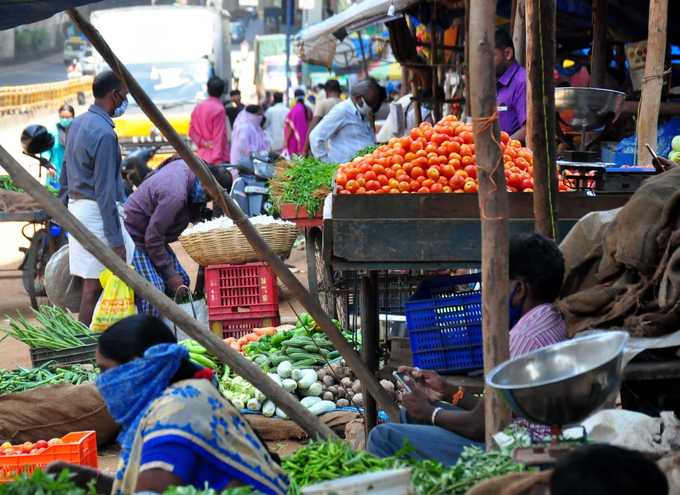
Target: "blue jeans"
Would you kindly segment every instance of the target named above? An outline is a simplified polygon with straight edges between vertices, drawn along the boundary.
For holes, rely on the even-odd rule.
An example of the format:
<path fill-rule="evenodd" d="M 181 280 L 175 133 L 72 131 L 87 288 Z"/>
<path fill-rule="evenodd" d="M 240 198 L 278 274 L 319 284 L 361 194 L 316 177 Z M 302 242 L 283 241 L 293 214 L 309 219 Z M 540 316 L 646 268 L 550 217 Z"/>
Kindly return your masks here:
<path fill-rule="evenodd" d="M 401 413 L 402 424 L 387 423 L 379 425 L 370 432 L 367 444 L 367 451 L 379 457 L 385 457 L 392 456 L 404 446 L 404 439 L 415 449 L 409 455 L 413 458 L 421 460 L 430 459 L 436 460 L 447 466 L 451 466 L 456 463 L 466 446 L 474 446 L 484 449 L 485 445 L 471 440 L 440 427 L 422 424 L 408 424 L 411 420 L 402 408 Z M 449 405 L 446 409 L 456 409 Z"/>

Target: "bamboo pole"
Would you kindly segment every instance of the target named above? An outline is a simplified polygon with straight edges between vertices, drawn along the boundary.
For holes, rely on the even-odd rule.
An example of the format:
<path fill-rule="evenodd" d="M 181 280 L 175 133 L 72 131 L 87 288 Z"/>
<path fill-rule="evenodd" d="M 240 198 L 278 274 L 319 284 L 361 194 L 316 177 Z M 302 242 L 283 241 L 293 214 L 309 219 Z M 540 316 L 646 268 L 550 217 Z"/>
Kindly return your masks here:
<path fill-rule="evenodd" d="M 338 438 L 333 432 L 315 416 L 302 406 L 296 398 L 279 386 L 251 362 L 229 347 L 219 338 L 210 332 L 207 326 L 200 323 L 183 311 L 171 300 L 133 270 L 105 244 L 93 234 L 78 220 L 10 155 L 4 148 L 0 146 L 0 163 L 16 183 L 34 198 L 48 213 L 55 220 L 101 262 L 120 278 L 138 294 L 148 300 L 161 312 L 214 355 L 236 372 L 251 383 L 288 414 L 288 416 L 301 426 L 313 437 L 332 439 Z"/>
<path fill-rule="evenodd" d="M 219 185 L 204 163 L 197 158 L 122 63 L 118 59 L 97 30 L 73 8 L 67 12 L 74 23 L 106 61 L 126 83 L 130 92 L 140 107 L 196 175 L 213 199 L 217 200 L 246 238 L 318 324 L 360 380 L 367 388 L 379 404 L 389 415 L 392 421 L 398 422 L 399 412 L 393 401 L 361 359 L 357 352 L 353 349 L 323 310 L 318 301 L 313 299 L 298 279 L 290 271 L 280 257 L 276 255 L 262 238 L 243 212 Z"/>
<path fill-rule="evenodd" d="M 668 17 L 668 0 L 650 0 L 649 7 L 648 33 L 646 62 L 641 94 L 639 115 L 637 123 L 637 164 L 652 163 L 652 158 L 645 146 L 649 144 L 655 152 L 657 145 L 657 129 L 662 89 L 666 47 Z"/>
<path fill-rule="evenodd" d="M 591 87 L 598 88 L 603 88 L 605 84 L 607 61 L 607 32 L 608 10 L 608 0 L 594 0 L 592 8 L 593 40 L 592 44 L 591 67 Z"/>
<path fill-rule="evenodd" d="M 508 305 L 508 232 L 507 221 L 508 203 L 503 162 L 499 146 L 500 140 L 496 106 L 496 80 L 494 66 L 496 0 L 476 0 L 470 3 L 469 15 L 470 53 L 469 64 L 471 107 L 478 168 L 479 188 L 479 199 L 482 240 L 482 302 L 484 367 L 486 372 L 509 358 Z M 496 392 L 487 385 L 485 389 L 485 428 L 487 445 L 492 446 L 491 436 L 506 426 L 511 418 L 509 409 Z"/>
<path fill-rule="evenodd" d="M 555 140 L 556 132 L 554 88 L 552 75 L 555 62 L 555 29 L 556 15 L 555 0 L 527 0 L 525 5 L 527 33 L 526 38 L 527 102 L 527 144 L 534 154 L 534 180 L 533 207 L 536 231 L 553 239 L 557 238 L 557 228 L 556 201 L 558 189 Z"/>

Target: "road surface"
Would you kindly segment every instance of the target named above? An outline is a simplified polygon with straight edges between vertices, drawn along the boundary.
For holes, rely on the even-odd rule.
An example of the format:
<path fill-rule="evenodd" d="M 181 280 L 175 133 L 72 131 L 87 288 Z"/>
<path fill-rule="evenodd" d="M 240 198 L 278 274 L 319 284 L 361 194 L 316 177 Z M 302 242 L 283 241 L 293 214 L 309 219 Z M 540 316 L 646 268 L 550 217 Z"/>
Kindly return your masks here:
<path fill-rule="evenodd" d="M 8 65 L 4 63 L 0 75 L 0 86 L 9 86 L 62 81 L 66 79 L 66 69 L 63 63 L 63 53 L 59 50 L 58 52 L 33 60 Z"/>

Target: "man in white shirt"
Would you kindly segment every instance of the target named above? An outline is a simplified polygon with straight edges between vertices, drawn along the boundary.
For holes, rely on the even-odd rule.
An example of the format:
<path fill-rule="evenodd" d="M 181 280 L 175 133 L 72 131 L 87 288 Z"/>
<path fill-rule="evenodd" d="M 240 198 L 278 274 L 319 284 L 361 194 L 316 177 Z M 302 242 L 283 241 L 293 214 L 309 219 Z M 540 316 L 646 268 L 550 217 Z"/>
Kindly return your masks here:
<path fill-rule="evenodd" d="M 269 139 L 272 151 L 279 153 L 283 150 L 284 144 L 284 125 L 289 109 L 283 102 L 283 95 L 280 91 L 273 94 L 273 105 L 267 109 L 264 115 L 265 120 L 264 129 Z"/>
<path fill-rule="evenodd" d="M 369 145 L 375 144 L 376 140 L 371 121 L 371 117 L 380 107 L 385 98 L 385 93 L 374 79 L 366 79 L 354 85 L 351 90 L 351 97 L 335 106 L 319 123 L 312 131 L 310 135 L 310 145 L 313 156 L 318 159 L 331 163 L 344 163 L 350 161 L 356 152 Z"/>

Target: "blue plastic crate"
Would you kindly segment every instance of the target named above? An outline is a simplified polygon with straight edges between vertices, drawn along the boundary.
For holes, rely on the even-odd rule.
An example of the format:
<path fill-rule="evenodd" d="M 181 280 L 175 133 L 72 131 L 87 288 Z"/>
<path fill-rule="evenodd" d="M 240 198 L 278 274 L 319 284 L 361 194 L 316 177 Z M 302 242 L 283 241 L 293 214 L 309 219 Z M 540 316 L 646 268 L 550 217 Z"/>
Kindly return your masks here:
<path fill-rule="evenodd" d="M 483 368 L 482 330 L 481 274 L 451 277 L 447 276 L 434 278 L 424 281 L 416 292 L 405 305 L 405 309 L 414 366 L 444 372 L 450 372 Z"/>

